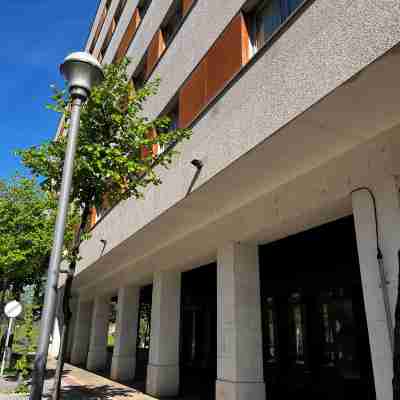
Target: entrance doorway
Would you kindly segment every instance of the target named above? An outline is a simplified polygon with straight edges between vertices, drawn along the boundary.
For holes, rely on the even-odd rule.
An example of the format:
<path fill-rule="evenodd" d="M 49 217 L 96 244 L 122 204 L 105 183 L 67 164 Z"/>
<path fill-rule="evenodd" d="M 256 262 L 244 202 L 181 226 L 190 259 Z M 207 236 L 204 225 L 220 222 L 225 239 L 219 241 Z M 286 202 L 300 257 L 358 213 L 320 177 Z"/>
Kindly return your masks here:
<path fill-rule="evenodd" d="M 196 394 L 196 399 L 213 399 L 215 395 L 215 384 L 217 372 L 217 273 L 216 264 L 211 264 L 182 274 L 182 302 L 181 325 L 181 394 L 186 395 Z"/>
<path fill-rule="evenodd" d="M 135 381 L 140 382 L 144 390 L 146 379 L 150 345 L 151 321 L 152 295 L 153 285 L 149 285 L 141 288 L 139 298 L 138 324 L 137 335 L 136 358 Z"/>
<path fill-rule="evenodd" d="M 260 256 L 264 365 L 265 378 L 268 398 L 272 400 L 301 399 L 340 399 L 347 400 L 358 398 L 369 400 L 376 399 L 375 394 L 367 326 L 363 300 L 353 218 L 349 217 L 261 247 Z"/>

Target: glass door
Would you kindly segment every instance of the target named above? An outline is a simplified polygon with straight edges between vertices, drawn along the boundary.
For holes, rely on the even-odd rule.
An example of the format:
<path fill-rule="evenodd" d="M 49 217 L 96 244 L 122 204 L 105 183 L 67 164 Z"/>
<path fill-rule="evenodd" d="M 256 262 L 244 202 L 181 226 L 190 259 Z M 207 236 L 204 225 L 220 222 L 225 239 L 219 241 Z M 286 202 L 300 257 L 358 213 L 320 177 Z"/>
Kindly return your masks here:
<path fill-rule="evenodd" d="M 312 399 L 337 400 L 352 400 L 357 397 L 366 400 L 376 399 L 375 393 L 367 325 L 364 306 L 353 219 L 349 217 L 290 237 L 277 242 L 260 247 L 260 265 L 264 368 L 267 396 L 271 400 Z"/>
<path fill-rule="evenodd" d="M 362 362 L 369 358 L 365 353 L 365 332 L 359 330 L 365 325 L 359 320 L 362 315 L 359 308 L 362 303 L 356 304 L 357 291 L 351 288 L 334 288 L 317 290 L 296 290 L 284 295 L 266 296 L 263 300 L 263 334 L 265 375 L 268 392 L 272 399 L 291 399 L 293 395 L 298 399 L 322 398 L 327 399 L 351 399 L 363 393 L 363 399 L 372 399 L 369 382 L 367 382 L 368 368 L 362 369 Z"/>

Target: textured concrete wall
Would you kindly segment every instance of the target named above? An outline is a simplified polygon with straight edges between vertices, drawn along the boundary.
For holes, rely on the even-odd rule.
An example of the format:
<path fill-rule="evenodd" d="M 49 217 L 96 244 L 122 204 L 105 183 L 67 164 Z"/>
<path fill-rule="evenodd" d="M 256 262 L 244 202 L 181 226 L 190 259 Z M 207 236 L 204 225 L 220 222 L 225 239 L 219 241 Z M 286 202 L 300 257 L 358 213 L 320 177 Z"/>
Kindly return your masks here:
<path fill-rule="evenodd" d="M 83 262 L 80 269 L 89 265 L 99 257 L 99 238 L 108 238 L 106 253 L 184 198 L 187 186 L 194 174 L 189 162 L 194 158 L 205 159 L 206 165 L 195 185 L 195 189 L 206 183 L 234 161 L 265 140 L 379 56 L 400 41 L 399 9 L 394 0 L 378 4 L 373 1 L 337 1 L 334 5 L 327 1 L 317 1 L 295 23 L 241 78 L 196 125 L 192 139 L 181 147 L 182 154 L 171 170 L 161 173 L 164 183 L 160 189 L 150 189 L 146 194 L 146 201 L 129 200 L 118 205 L 93 232 L 93 239 L 82 246 Z M 304 151 L 305 137 L 299 133 L 305 128 L 305 133 L 316 132 L 306 139 L 315 145 L 321 140 L 319 148 L 333 153 L 339 149 L 336 135 L 343 134 L 347 141 L 370 130 L 376 130 L 378 118 L 375 112 L 373 121 L 367 122 L 372 114 L 360 114 L 346 120 L 351 122 L 352 135 L 345 135 L 346 125 L 340 126 L 344 119 L 331 113 L 338 127 L 329 126 L 330 135 L 321 136 L 321 126 L 326 125 L 327 114 L 325 109 L 319 122 L 301 126 L 291 132 L 291 139 L 286 139 L 282 149 L 292 161 Z M 171 61 L 172 47 L 167 51 L 157 69 L 166 68 L 174 71 L 165 82 L 159 94 L 149 105 L 155 113 L 163 107 L 164 102 L 176 90 L 176 79 L 182 78 L 187 60 L 186 56 L 176 64 L 177 56 Z M 347 109 L 358 105 L 344 95 L 334 107 L 340 107 L 350 100 Z M 269 164 L 274 161 L 279 162 L 281 154 L 275 152 L 270 158 L 263 158 Z M 317 158 L 303 158 L 302 163 L 310 168 Z M 389 122 L 391 115 L 385 112 L 385 124 Z M 386 99 L 391 88 L 384 86 Z M 187 23 L 196 16 L 195 12 L 188 17 Z M 173 43 L 178 44 L 181 31 Z M 366 97 L 356 100 L 361 104 Z M 381 105 L 373 103 L 374 110 Z M 355 130 L 357 124 L 362 124 L 359 130 Z M 199 25 L 202 19 L 197 15 Z"/>

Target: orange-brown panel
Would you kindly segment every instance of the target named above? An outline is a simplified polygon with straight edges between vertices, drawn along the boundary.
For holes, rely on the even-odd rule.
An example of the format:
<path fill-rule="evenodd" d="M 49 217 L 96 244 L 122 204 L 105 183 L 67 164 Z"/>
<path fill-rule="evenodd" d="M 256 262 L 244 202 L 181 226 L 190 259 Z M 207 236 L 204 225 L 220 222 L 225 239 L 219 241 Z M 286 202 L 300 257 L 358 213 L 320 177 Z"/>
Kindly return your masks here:
<path fill-rule="evenodd" d="M 152 40 L 149 47 L 147 53 L 146 74 L 147 78 L 151 73 L 154 67 L 166 48 L 166 45 L 161 30 L 158 30 Z"/>
<path fill-rule="evenodd" d="M 205 105 L 206 101 L 206 90 L 205 92 L 207 75 L 207 59 L 205 58 L 192 73 L 181 89 L 179 95 L 179 127 L 183 128 L 188 126 L 196 117 Z"/>
<path fill-rule="evenodd" d="M 141 149 L 141 157 L 142 159 L 147 158 L 150 154 L 150 153 L 154 156 L 156 156 L 158 153 L 158 144 L 153 144 L 151 150 L 151 152 L 149 147 L 143 146 Z M 151 129 L 148 134 L 148 138 L 151 139 L 155 138 L 157 135 L 157 133 L 155 129 Z"/>
<path fill-rule="evenodd" d="M 249 32 L 247 28 L 247 25 L 245 21 L 243 16 L 242 15 L 243 22 L 241 25 L 241 30 L 242 30 L 241 34 L 242 42 L 242 65 L 245 65 L 251 58 L 251 44 L 250 46 L 251 41 Z"/>
<path fill-rule="evenodd" d="M 126 54 L 136 32 L 141 20 L 139 10 L 136 8 L 124 34 L 121 41 L 115 56 L 114 61 L 118 62 L 122 60 L 122 59 Z"/>
<path fill-rule="evenodd" d="M 90 214 L 90 228 L 94 226 L 96 224 L 97 218 L 97 212 L 95 207 L 92 207 Z"/>
<path fill-rule="evenodd" d="M 192 5 L 194 0 L 182 0 L 182 12 L 184 16 L 189 10 Z"/>
<path fill-rule="evenodd" d="M 246 62 L 248 58 L 248 43 L 245 47 L 246 37 L 248 41 L 248 36 L 244 18 L 240 12 L 233 20 L 225 30 L 209 51 L 206 57 L 208 61 L 206 92 L 206 99 L 208 103 L 228 82 L 241 68 Z"/>

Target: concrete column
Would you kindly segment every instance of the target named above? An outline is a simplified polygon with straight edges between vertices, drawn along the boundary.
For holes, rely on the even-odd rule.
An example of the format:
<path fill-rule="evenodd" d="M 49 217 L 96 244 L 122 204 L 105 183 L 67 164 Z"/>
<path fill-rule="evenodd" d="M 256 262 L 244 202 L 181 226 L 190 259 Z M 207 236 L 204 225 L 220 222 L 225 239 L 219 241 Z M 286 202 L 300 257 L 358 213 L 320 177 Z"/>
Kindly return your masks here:
<path fill-rule="evenodd" d="M 181 278 L 181 274 L 176 272 L 159 272 L 154 275 L 152 303 L 151 328 L 151 336 L 149 360 L 147 379 L 147 392 L 156 397 L 163 397 L 176 396 L 179 391 L 179 348 L 180 326 L 180 314 Z"/>
<path fill-rule="evenodd" d="M 57 314 L 54 322 L 53 333 L 52 332 L 48 353 L 51 358 L 57 358 L 59 354 L 61 339 L 60 325 L 61 325 L 58 315 Z"/>
<path fill-rule="evenodd" d="M 218 264 L 217 277 L 218 298 L 217 361 L 218 373 L 216 387 L 216 400 L 264 400 L 266 395 L 263 373 L 260 292 L 259 263 L 257 246 L 229 243 L 218 250 Z"/>
<path fill-rule="evenodd" d="M 53 358 L 57 358 L 59 354 L 61 341 L 61 329 L 63 322 L 62 302 L 64 293 L 63 288 L 58 289 L 57 302 L 56 314 L 52 333 L 48 352 L 49 356 Z"/>
<path fill-rule="evenodd" d="M 78 298 L 77 304 L 76 315 L 76 321 L 73 332 L 72 346 L 71 351 L 70 362 L 75 365 L 84 365 L 86 362 L 88 351 L 90 334 L 91 326 L 91 322 L 92 310 L 93 306 L 92 302 L 85 302 Z"/>
<path fill-rule="evenodd" d="M 76 298 L 71 298 L 70 301 L 70 307 L 72 315 L 71 318 L 70 323 L 68 340 L 66 354 L 66 360 L 70 360 L 71 356 L 74 332 L 76 324 L 77 313 L 78 303 L 78 299 Z"/>
<path fill-rule="evenodd" d="M 89 351 L 87 361 L 87 369 L 91 371 L 101 371 L 105 369 L 107 360 L 107 343 L 109 319 L 110 307 L 110 301 L 108 297 L 96 297 L 94 304 L 92 316 L 92 325 L 90 339 Z"/>
<path fill-rule="evenodd" d="M 137 335 L 140 287 L 128 286 L 119 289 L 118 294 L 116 329 L 116 337 L 112 361 L 111 372 L 111 377 L 115 380 L 126 381 L 134 378 L 136 362 L 136 347 Z"/>
<path fill-rule="evenodd" d="M 356 191 L 352 195 L 353 213 L 354 215 L 364 299 L 373 367 L 377 400 L 391 400 L 393 396 L 391 383 L 393 374 L 392 363 L 392 353 L 388 320 L 384 302 L 384 290 L 387 290 L 390 303 L 392 324 L 394 324 L 394 314 L 396 298 L 398 267 L 398 252 L 400 245 L 400 215 L 398 191 L 398 187 L 394 178 L 386 178 L 371 188 L 376 198 L 378 227 L 381 248 L 383 256 L 383 264 L 388 282 L 382 288 L 377 257 L 377 245 L 376 224 L 372 199 L 369 193 L 365 190 Z"/>

